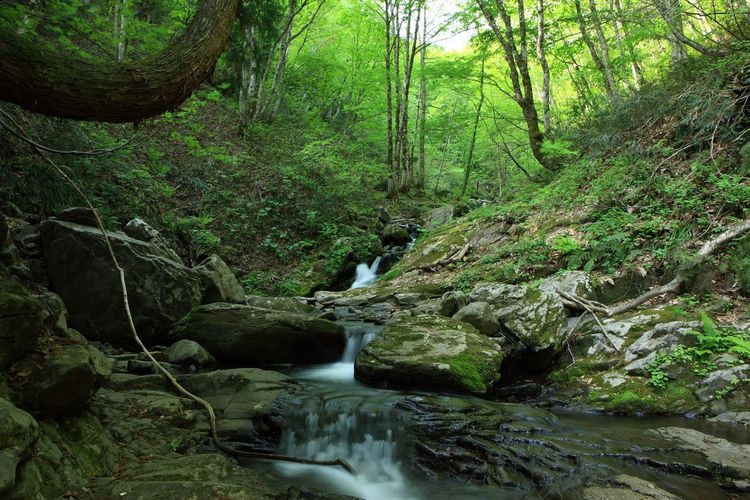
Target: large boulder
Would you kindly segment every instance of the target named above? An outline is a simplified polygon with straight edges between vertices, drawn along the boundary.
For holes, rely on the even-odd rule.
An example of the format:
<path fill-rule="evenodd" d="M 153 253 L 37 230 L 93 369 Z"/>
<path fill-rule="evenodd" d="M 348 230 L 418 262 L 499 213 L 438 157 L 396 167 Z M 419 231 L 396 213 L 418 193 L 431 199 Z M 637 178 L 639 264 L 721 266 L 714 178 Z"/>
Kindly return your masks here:
<path fill-rule="evenodd" d="M 30 456 L 33 451 L 32 447 L 38 437 L 38 425 L 35 419 L 27 413 L 17 408 L 12 404 L 0 398 L 0 496 L 4 497 L 15 487 L 18 465 Z"/>
<path fill-rule="evenodd" d="M 433 229 L 448 222 L 452 219 L 454 212 L 454 207 L 451 205 L 447 205 L 445 206 L 433 209 L 428 215 L 425 221 L 425 227 L 428 229 Z"/>
<path fill-rule="evenodd" d="M 126 224 L 123 230 L 125 234 L 134 239 L 152 244 L 155 248 L 159 250 L 165 258 L 172 260 L 176 262 L 182 262 L 177 253 L 171 248 L 166 240 L 161 235 L 158 231 L 143 220 L 139 218 L 134 218 Z"/>
<path fill-rule="evenodd" d="M 313 306 L 307 304 L 295 298 L 289 297 L 276 297 L 254 296 L 245 296 L 247 305 L 259 308 L 267 309 L 283 312 L 316 315 L 321 312 Z"/>
<path fill-rule="evenodd" d="M 216 360 L 210 353 L 199 344 L 191 340 L 183 339 L 174 343 L 167 352 L 168 360 L 169 363 L 180 365 L 192 365 L 201 366 L 213 364 Z"/>
<path fill-rule="evenodd" d="M 203 303 L 206 304 L 216 302 L 221 302 L 245 304 L 245 293 L 243 288 L 225 262 L 217 254 L 212 254 L 193 269 L 200 274 L 201 282 L 201 286 L 203 293 Z"/>
<path fill-rule="evenodd" d="M 438 316 L 401 317 L 389 323 L 380 335 L 366 346 L 360 353 L 355 364 L 355 378 L 369 384 L 393 387 L 413 387 L 482 394 L 488 392 L 492 385 L 500 376 L 499 369 L 504 356 L 495 342 L 482 334 L 470 325 L 459 321 Z"/>
<path fill-rule="evenodd" d="M 47 220 L 41 226 L 42 241 L 47 269 L 53 288 L 63 299 L 68 308 L 70 325 L 83 333 L 86 337 L 121 346 L 133 346 L 126 315 L 123 308 L 119 274 L 112 263 L 101 232 L 93 228 L 57 220 Z M 141 339 L 147 344 L 163 343 L 171 325 L 201 302 L 200 285 L 196 273 L 177 262 L 166 257 L 164 251 L 151 244 L 131 238 L 121 233 L 108 232 L 108 236 L 120 265 L 124 268 L 132 314 Z"/>
<path fill-rule="evenodd" d="M 342 356 L 346 342 L 344 328 L 340 325 L 330 321 L 303 314 L 283 312 L 236 304 L 215 303 L 198 307 L 175 324 L 171 334 L 172 338 L 194 340 L 203 346 L 221 362 L 259 365 L 285 363 L 320 363 L 336 361 Z"/>
<path fill-rule="evenodd" d="M 470 294 L 470 302 L 485 302 L 489 303 L 502 327 L 523 344 L 523 350 L 535 352 L 544 351 L 558 351 L 564 343 L 567 323 L 567 318 L 563 305 L 552 294 L 525 286 L 490 283 L 476 285 Z"/>
<path fill-rule="evenodd" d="M 68 343 L 55 346 L 39 360 L 39 355 L 27 357 L 13 367 L 17 378 L 16 398 L 24 408 L 36 415 L 49 416 L 62 416 L 77 412 L 84 408 L 91 397 L 106 381 L 111 373 L 110 362 L 100 351 L 84 342 L 78 343 L 71 339 Z"/>
<path fill-rule="evenodd" d="M 440 300 L 440 314 L 444 316 L 451 317 L 460 309 L 468 304 L 468 297 L 463 291 L 449 291 L 444 293 Z"/>

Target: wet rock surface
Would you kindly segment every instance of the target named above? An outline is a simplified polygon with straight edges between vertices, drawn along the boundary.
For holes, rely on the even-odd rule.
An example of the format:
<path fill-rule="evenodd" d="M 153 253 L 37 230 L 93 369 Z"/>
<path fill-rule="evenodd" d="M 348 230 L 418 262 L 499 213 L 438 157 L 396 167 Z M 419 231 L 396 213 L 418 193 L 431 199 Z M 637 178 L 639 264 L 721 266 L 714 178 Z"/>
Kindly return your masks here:
<path fill-rule="evenodd" d="M 524 350 L 535 352 L 550 350 L 556 351 L 560 349 L 566 337 L 567 318 L 562 304 L 551 295 L 540 290 L 535 290 L 529 287 L 492 283 L 476 285 L 469 296 L 471 302 L 484 302 L 489 303 L 497 319 L 505 330 L 515 337 L 522 345 Z"/>
<path fill-rule="evenodd" d="M 682 445 L 676 453 L 670 440 L 672 434 L 657 435 L 641 429 L 622 426 L 614 419 L 607 437 L 594 438 L 595 429 L 578 428 L 543 410 L 522 406 L 443 396 L 411 396 L 401 400 L 396 406 L 408 413 L 415 444 L 414 469 L 433 478 L 455 477 L 468 485 L 485 485 L 485 495 L 503 498 L 551 497 L 556 498 L 683 498 L 685 492 L 699 491 L 712 498 L 730 498 L 729 494 L 738 487 L 736 467 L 741 467 L 737 453 L 744 450 L 748 445 L 727 444 L 726 456 L 696 455 L 693 441 Z M 699 444 L 709 437 L 691 429 L 674 428 L 674 434 L 700 435 Z M 717 466 L 717 460 L 732 459 L 732 465 Z"/>

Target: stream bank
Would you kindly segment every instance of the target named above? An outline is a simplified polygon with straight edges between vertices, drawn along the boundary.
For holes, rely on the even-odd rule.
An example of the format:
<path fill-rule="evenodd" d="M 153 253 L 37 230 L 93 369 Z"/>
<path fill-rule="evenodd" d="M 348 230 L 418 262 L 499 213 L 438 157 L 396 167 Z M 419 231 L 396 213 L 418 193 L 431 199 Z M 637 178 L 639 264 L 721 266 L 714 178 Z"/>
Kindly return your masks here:
<path fill-rule="evenodd" d="M 189 389 L 216 407 L 220 439 L 238 449 L 292 452 L 298 455 L 343 455 L 357 465 L 368 484 L 347 481 L 336 471 L 253 463 L 241 464 L 219 452 L 208 436 L 208 418 L 195 403 L 174 393 L 143 355 L 132 352 L 116 310 L 107 310 L 106 322 L 90 322 L 104 305 L 117 302 L 115 280 L 99 238 L 76 214 L 77 220 L 49 220 L 38 241 L 42 249 L 34 259 L 23 261 L 7 236 L 2 241 L 0 330 L 3 334 L 0 421 L 4 433 L 1 492 L 7 498 L 54 498 L 67 491 L 80 498 L 173 498 L 177 496 L 244 498 L 331 498 L 331 494 L 413 498 L 449 496 L 569 496 L 652 491 L 656 498 L 689 497 L 690 490 L 717 498 L 740 497 L 748 491 L 747 446 L 741 406 L 735 406 L 731 425 L 684 419 L 652 420 L 560 411 L 592 407 L 574 404 L 561 390 L 544 393 L 546 382 L 520 383 L 509 371 L 522 360 L 537 366 L 536 377 L 549 375 L 567 344 L 576 352 L 585 346 L 567 342 L 565 332 L 538 325 L 568 326 L 568 313 L 540 290 L 493 283 L 463 295 L 457 289 L 441 295 L 428 290 L 370 288 L 341 292 L 319 292 L 309 299 L 236 297 L 236 280 L 218 258 L 191 269 L 174 260 L 154 233 L 111 234 L 119 257 L 132 270 L 132 299 L 147 313 L 137 319 L 150 338 L 151 352 Z M 649 332 L 652 339 L 683 334 L 672 317 L 658 315 L 628 323 L 606 324 L 627 349 L 601 353 L 605 370 Z M 734 400 L 722 397 L 709 401 L 701 411 L 707 416 L 728 417 L 716 404 Z M 609 341 L 584 324 L 591 334 L 580 337 L 587 349 Z M 75 280 L 57 269 L 64 262 L 80 262 Z M 536 311 L 545 304 L 544 320 L 515 321 Z M 36 272 L 46 276 L 53 294 L 30 278 Z M 504 402 L 499 399 L 536 403 L 537 407 Z M 26 228 L 26 243 L 34 244 L 34 232 Z M 637 348 L 637 359 L 649 355 L 647 348 Z M 82 271 L 94 265 L 102 268 L 89 275 Z M 368 379 L 370 387 L 354 381 L 355 376 Z M 744 394 L 742 385 L 731 392 Z"/>

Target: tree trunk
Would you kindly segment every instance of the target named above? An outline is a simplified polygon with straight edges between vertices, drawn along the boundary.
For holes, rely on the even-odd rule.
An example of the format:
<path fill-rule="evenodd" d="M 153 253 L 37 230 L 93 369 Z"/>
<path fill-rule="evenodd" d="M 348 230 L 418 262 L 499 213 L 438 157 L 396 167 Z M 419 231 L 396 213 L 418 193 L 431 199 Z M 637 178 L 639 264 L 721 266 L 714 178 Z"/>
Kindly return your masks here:
<path fill-rule="evenodd" d="M 627 38 L 629 35 L 628 27 L 625 22 L 625 18 L 620 0 L 610 0 L 615 34 L 619 51 L 622 58 L 630 60 L 630 67 L 633 80 L 633 86 L 637 91 L 643 84 L 644 80 L 641 68 L 637 60 L 635 52 L 630 44 L 628 44 L 628 53 L 626 56 L 623 37 Z"/>
<path fill-rule="evenodd" d="M 673 66 L 679 64 L 687 59 L 687 54 L 684 41 L 685 37 L 679 0 L 654 0 L 655 5 L 660 15 L 667 25 L 670 31 L 668 38 L 671 50 L 671 58 Z"/>
<path fill-rule="evenodd" d="M 485 98 L 484 90 L 485 70 L 485 60 L 483 56 L 481 67 L 480 80 L 480 99 L 478 104 L 472 131 L 465 169 L 464 178 L 460 197 L 462 200 L 465 195 L 472 168 L 473 159 L 476 142 L 476 138 L 482 110 Z"/>
<path fill-rule="evenodd" d="M 255 109 L 257 95 L 258 63 L 258 50 L 256 38 L 256 28 L 252 21 L 248 20 L 243 27 L 243 51 L 241 65 L 241 83 L 239 97 L 239 104 L 241 128 L 244 129 L 249 123 L 254 113 Z"/>
<path fill-rule="evenodd" d="M 589 50 L 592 60 L 602 76 L 604 85 L 608 95 L 613 96 L 615 92 L 613 80 L 608 76 L 610 73 L 607 68 L 594 43 L 589 34 L 582 8 L 581 7 L 580 0 L 575 0 L 574 2 L 577 18 L 582 39 Z"/>
<path fill-rule="evenodd" d="M 238 8 L 237 0 L 204 0 L 187 31 L 163 52 L 147 59 L 140 64 L 84 61 L 76 57 L 59 53 L 31 37 L 25 37 L 9 26 L 0 26 L 0 98 L 35 112 L 70 119 L 112 122 L 134 122 L 158 115 L 173 109 L 184 101 L 210 74 L 227 43 Z"/>
<path fill-rule="evenodd" d="M 126 18 L 127 0 L 119 0 L 115 7 L 114 24 L 114 38 L 116 42 L 115 61 L 120 62 L 124 61 L 125 53 L 126 29 Z"/>
<path fill-rule="evenodd" d="M 536 160 L 544 167 L 550 170 L 559 170 L 545 156 L 542 150 L 544 136 L 540 130 L 537 110 L 534 100 L 533 87 L 528 66 L 526 29 L 523 0 L 518 0 L 520 52 L 516 44 L 514 29 L 511 19 L 507 11 L 503 0 L 495 0 L 501 18 L 504 26 L 504 31 L 501 31 L 494 16 L 487 7 L 485 0 L 476 0 L 479 7 L 501 46 L 507 63 L 514 94 L 514 99 L 521 109 L 526 123 L 529 145 Z"/>
<path fill-rule="evenodd" d="M 422 43 L 420 58 L 420 105 L 419 128 L 419 153 L 418 174 L 416 186 L 418 189 L 423 190 L 425 185 L 425 147 L 426 125 L 426 106 L 427 102 L 426 79 L 425 73 L 426 69 L 427 28 L 427 17 L 426 12 L 423 16 Z"/>
<path fill-rule="evenodd" d="M 589 0 L 589 4 L 591 11 L 591 16 L 595 31 L 597 35 L 603 65 L 607 82 L 607 86 L 614 93 L 616 89 L 615 81 L 609 53 L 608 43 L 605 37 L 595 0 Z"/>
<path fill-rule="evenodd" d="M 387 162 L 389 170 L 393 168 L 394 154 L 393 119 L 393 104 L 391 67 L 393 58 L 393 45 L 391 40 L 392 6 L 390 0 L 385 0 L 384 5 L 384 16 L 386 36 L 385 64 L 386 74 L 386 108 L 387 130 Z"/>
<path fill-rule="evenodd" d="M 551 93 L 550 72 L 544 49 L 545 31 L 544 0 L 537 0 L 537 40 L 536 49 L 542 70 L 543 76 L 543 82 L 541 95 L 544 130 L 545 134 L 549 134 L 551 130 L 551 118 L 550 114 L 551 104 Z"/>

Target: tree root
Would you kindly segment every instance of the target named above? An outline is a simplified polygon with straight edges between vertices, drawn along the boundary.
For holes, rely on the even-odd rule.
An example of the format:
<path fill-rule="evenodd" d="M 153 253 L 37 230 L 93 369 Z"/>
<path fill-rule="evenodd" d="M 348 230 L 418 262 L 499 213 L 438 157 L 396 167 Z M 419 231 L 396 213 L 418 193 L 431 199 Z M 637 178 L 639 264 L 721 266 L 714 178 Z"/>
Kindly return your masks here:
<path fill-rule="evenodd" d="M 280 461 L 312 465 L 333 466 L 339 466 L 356 477 L 356 471 L 347 461 L 341 458 L 325 461 L 308 459 L 280 454 L 237 450 L 222 443 L 218 436 L 215 411 L 209 402 L 193 394 L 183 387 L 172 374 L 157 361 L 142 342 L 137 332 L 131 312 L 124 270 L 117 259 L 99 214 L 87 196 L 71 178 L 37 146 L 32 144 L 37 153 L 61 176 L 82 199 L 95 216 L 97 227 L 102 234 L 112 262 L 118 271 L 124 309 L 133 338 L 142 351 L 179 393 L 201 405 L 208 412 L 212 440 L 219 449 L 230 455 L 246 458 Z"/>

